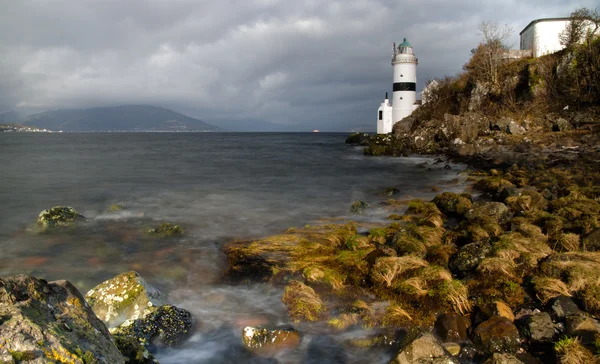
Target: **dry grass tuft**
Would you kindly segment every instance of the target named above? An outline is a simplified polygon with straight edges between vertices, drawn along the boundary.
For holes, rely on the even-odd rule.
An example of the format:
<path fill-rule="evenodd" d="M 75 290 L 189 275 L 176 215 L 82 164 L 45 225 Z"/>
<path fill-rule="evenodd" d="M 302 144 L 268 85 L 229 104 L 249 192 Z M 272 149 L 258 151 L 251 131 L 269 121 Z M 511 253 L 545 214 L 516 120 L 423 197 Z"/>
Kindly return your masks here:
<path fill-rule="evenodd" d="M 386 257 L 378 258 L 371 272 L 371 279 L 376 283 L 383 284 L 387 287 L 392 287 L 394 282 L 397 277 L 407 271 L 428 266 L 428 263 L 424 260 L 415 256 L 407 255 L 409 256 L 397 257 Z"/>
<path fill-rule="evenodd" d="M 301 320 L 316 321 L 321 317 L 325 309 L 324 305 L 320 298 L 312 288 L 298 281 L 293 280 L 286 287 L 281 300 L 287 305 L 289 314 L 292 319 L 297 322 Z"/>
<path fill-rule="evenodd" d="M 571 296 L 565 283 L 558 279 L 545 277 L 536 277 L 533 281 L 536 294 L 537 298 L 544 304 L 550 300 L 561 295 Z"/>
<path fill-rule="evenodd" d="M 515 270 L 517 265 L 510 259 L 505 259 L 498 257 L 491 257 L 483 260 L 482 261 L 477 268 L 477 271 L 481 274 L 485 275 L 492 276 L 502 275 L 509 278 L 516 278 Z"/>
<path fill-rule="evenodd" d="M 579 338 L 564 338 L 556 342 L 554 346 L 560 364 L 588 364 L 596 362 L 595 358 L 592 353 L 581 344 Z"/>
<path fill-rule="evenodd" d="M 401 306 L 395 303 L 388 307 L 384 316 L 382 322 L 384 326 L 402 326 L 413 320 L 412 316 Z"/>
<path fill-rule="evenodd" d="M 560 233 L 553 237 L 551 243 L 555 251 L 560 252 L 575 252 L 580 250 L 580 237 L 578 234 L 570 233 Z"/>

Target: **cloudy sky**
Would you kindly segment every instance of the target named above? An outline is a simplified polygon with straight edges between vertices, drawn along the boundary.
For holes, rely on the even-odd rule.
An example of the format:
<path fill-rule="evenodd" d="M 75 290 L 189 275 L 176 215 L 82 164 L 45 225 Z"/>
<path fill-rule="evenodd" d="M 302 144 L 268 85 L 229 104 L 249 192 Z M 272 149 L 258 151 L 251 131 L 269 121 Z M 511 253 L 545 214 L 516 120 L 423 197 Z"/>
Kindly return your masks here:
<path fill-rule="evenodd" d="M 535 18 L 567 16 L 577 7 L 598 7 L 597 0 L 482 0 L 478 1 L 446 0 L 86 0 L 0 0 L 0 111 L 36 112 L 66 107 L 73 108 L 130 104 L 152 104 L 169 108 L 217 125 L 242 129 L 267 128 L 270 122 L 286 130 L 348 131 L 361 128 L 374 129 L 376 111 L 386 91 L 391 92 L 392 68 L 390 64 L 392 44 L 407 36 L 419 58 L 418 89 L 422 88 L 427 80 L 457 73 L 479 40 L 478 24 L 483 21 L 494 21 L 514 27 L 513 44 L 518 47 L 518 33 Z"/>

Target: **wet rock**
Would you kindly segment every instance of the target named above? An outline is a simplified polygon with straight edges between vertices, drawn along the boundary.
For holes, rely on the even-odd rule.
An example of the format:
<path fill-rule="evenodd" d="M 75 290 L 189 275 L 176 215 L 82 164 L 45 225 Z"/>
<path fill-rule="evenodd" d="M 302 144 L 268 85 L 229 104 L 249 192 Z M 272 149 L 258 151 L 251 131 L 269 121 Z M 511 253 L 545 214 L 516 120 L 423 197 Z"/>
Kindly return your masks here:
<path fill-rule="evenodd" d="M 388 187 L 383 191 L 383 195 L 387 196 L 391 196 L 396 195 L 400 193 L 400 190 L 394 187 Z"/>
<path fill-rule="evenodd" d="M 567 317 L 567 316 L 578 315 L 582 312 L 579 308 L 571 298 L 567 296 L 562 295 L 555 298 L 552 303 L 550 308 L 555 317 L 559 319 L 563 319 Z"/>
<path fill-rule="evenodd" d="M 521 321 L 520 325 L 524 336 L 534 342 L 546 342 L 551 340 L 555 334 L 554 325 L 550 316 L 547 312 L 541 312 L 534 315 L 528 316 Z"/>
<path fill-rule="evenodd" d="M 570 130 L 574 127 L 565 119 L 560 117 L 553 121 L 552 131 L 561 131 L 559 132 Z"/>
<path fill-rule="evenodd" d="M 434 325 L 436 334 L 440 337 L 442 341 L 447 342 L 462 343 L 468 340 L 468 336 L 467 332 L 471 324 L 469 319 L 457 313 L 447 313 L 438 317 Z"/>
<path fill-rule="evenodd" d="M 515 317 L 510 307 L 505 303 L 501 301 L 496 301 L 485 305 L 482 309 L 482 313 L 488 318 L 495 316 L 505 317 L 511 321 L 511 322 L 515 320 Z"/>
<path fill-rule="evenodd" d="M 166 304 L 163 298 L 161 292 L 149 284 L 136 272 L 132 271 L 120 274 L 102 283 L 95 287 L 86 294 L 86 299 L 98 317 L 102 319 L 108 327 L 115 327 L 127 320 L 136 320 L 144 317 L 156 309 L 156 307 Z"/>
<path fill-rule="evenodd" d="M 441 212 L 448 216 L 462 216 L 473 206 L 469 195 L 460 195 L 455 193 L 449 192 L 445 192 L 436 196 L 435 196 L 432 202 L 436 205 Z"/>
<path fill-rule="evenodd" d="M 365 145 L 365 144 L 369 138 L 369 134 L 365 133 L 355 133 L 350 135 L 346 138 L 346 139 L 345 143 L 349 144 L 360 145 Z"/>
<path fill-rule="evenodd" d="M 518 330 L 514 324 L 508 319 L 504 317 L 495 316 L 480 324 L 474 331 L 474 341 L 484 350 L 490 353 L 498 352 L 499 353 L 516 353 L 520 346 L 520 339 Z"/>
<path fill-rule="evenodd" d="M 109 212 L 117 212 L 123 210 L 125 207 L 123 205 L 117 204 L 113 204 L 106 210 Z"/>
<path fill-rule="evenodd" d="M 460 276 L 464 276 L 470 272 L 476 269 L 480 262 L 492 253 L 492 245 L 487 243 L 470 243 L 461 247 L 457 253 L 451 258 L 449 267 L 452 272 Z"/>
<path fill-rule="evenodd" d="M 584 345 L 589 344 L 595 341 L 595 337 L 600 334 L 600 325 L 597 320 L 585 315 L 575 315 L 566 317 L 565 322 L 566 333 L 571 336 L 576 336 L 580 337 Z"/>
<path fill-rule="evenodd" d="M 507 180 L 503 179 L 499 177 L 489 177 L 480 180 L 476 182 L 473 186 L 474 189 L 491 194 L 493 196 L 495 196 L 506 187 L 514 187 L 513 183 Z"/>
<path fill-rule="evenodd" d="M 498 196 L 500 201 L 504 202 L 508 197 L 516 197 L 520 196 L 520 190 L 517 188 L 513 186 L 508 186 L 503 188 L 500 192 Z"/>
<path fill-rule="evenodd" d="M 427 333 L 423 333 L 407 345 L 398 353 L 396 357 L 389 362 L 391 364 L 404 364 L 439 363 L 459 363 L 432 334 Z"/>
<path fill-rule="evenodd" d="M 600 229 L 596 229 L 587 235 L 583 238 L 583 245 L 587 251 L 600 251 Z"/>
<path fill-rule="evenodd" d="M 73 226 L 75 223 L 85 221 L 85 217 L 77 212 L 76 210 L 71 207 L 65 206 L 56 206 L 49 209 L 41 211 L 39 215 L 36 223 L 40 228 L 45 229 L 56 227 L 64 227 Z"/>
<path fill-rule="evenodd" d="M 164 237 L 176 235 L 180 235 L 184 233 L 184 229 L 179 226 L 168 223 L 162 223 L 159 227 L 152 229 L 149 230 L 149 233 L 157 235 Z"/>
<path fill-rule="evenodd" d="M 371 206 L 367 203 L 363 201 L 357 200 L 351 205 L 350 210 L 353 213 L 362 214 L 364 210 L 370 207 Z"/>
<path fill-rule="evenodd" d="M 483 221 L 491 219 L 499 224 L 503 224 L 509 221 L 512 216 L 510 211 L 508 207 L 504 204 L 499 202 L 485 202 L 481 203 L 475 203 L 472 209 L 471 209 L 465 214 L 465 218 L 471 222 L 478 221 Z"/>
<path fill-rule="evenodd" d="M 191 313 L 186 310 L 170 305 L 163 305 L 158 308 L 143 318 L 134 320 L 127 320 L 118 327 L 110 329 L 111 334 L 118 334 L 136 338 L 142 345 L 161 345 L 174 346 L 182 342 L 190 335 L 193 324 Z"/>
<path fill-rule="evenodd" d="M 87 363 L 124 363 L 124 359 L 113 342 L 107 328 L 96 316 L 75 287 L 66 281 L 47 282 L 33 277 L 20 275 L 0 279 L 0 358 L 12 358 L 17 358 L 17 361 L 32 361 L 38 363 L 51 363 L 58 362 L 82 364 Z"/>
<path fill-rule="evenodd" d="M 300 344 L 301 338 L 299 334 L 295 329 L 291 328 L 276 329 L 272 330 L 261 327 L 255 327 L 247 326 L 242 331 L 242 339 L 245 347 L 255 353 L 263 355 L 271 355 L 286 349 L 292 349 L 296 347 Z"/>
<path fill-rule="evenodd" d="M 459 344 L 452 342 L 446 342 L 442 344 L 447 351 L 452 355 L 454 356 L 458 356 L 461 350 L 461 346 Z"/>
<path fill-rule="evenodd" d="M 128 364 L 160 364 L 148 350 L 146 346 L 142 345 L 135 337 L 126 335 L 119 334 L 115 334 L 113 337 L 115 344 L 120 352 L 125 357 Z"/>
<path fill-rule="evenodd" d="M 498 353 L 494 353 L 491 357 L 484 362 L 484 364 L 523 364 L 523 362 L 513 355 L 504 353 L 505 354 Z"/>

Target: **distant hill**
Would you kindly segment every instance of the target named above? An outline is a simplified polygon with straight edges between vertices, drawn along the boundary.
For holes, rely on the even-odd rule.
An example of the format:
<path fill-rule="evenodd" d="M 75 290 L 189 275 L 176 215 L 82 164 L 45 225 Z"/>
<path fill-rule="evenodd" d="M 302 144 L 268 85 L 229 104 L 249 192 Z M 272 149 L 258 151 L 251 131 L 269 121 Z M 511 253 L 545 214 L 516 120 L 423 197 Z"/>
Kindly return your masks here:
<path fill-rule="evenodd" d="M 148 105 L 124 105 L 126 106 L 92 108 L 86 109 L 63 109 L 44 112 L 28 116 L 22 124 L 31 125 L 51 130 L 76 131 L 218 131 L 222 129 L 197 119 L 164 108 Z"/>

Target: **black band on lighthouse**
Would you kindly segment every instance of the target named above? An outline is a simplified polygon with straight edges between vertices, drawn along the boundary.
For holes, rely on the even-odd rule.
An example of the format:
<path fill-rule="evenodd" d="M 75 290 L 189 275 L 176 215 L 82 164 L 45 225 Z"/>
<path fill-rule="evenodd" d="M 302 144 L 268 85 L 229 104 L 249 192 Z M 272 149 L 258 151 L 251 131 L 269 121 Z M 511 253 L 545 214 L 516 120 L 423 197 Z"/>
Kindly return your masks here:
<path fill-rule="evenodd" d="M 412 82 L 398 82 L 393 84 L 393 90 L 394 92 L 399 91 L 416 91 L 416 83 Z"/>

